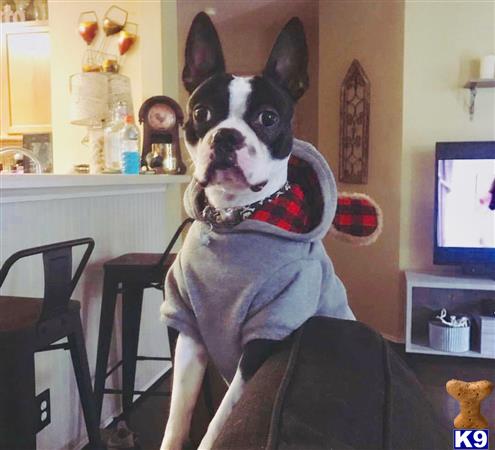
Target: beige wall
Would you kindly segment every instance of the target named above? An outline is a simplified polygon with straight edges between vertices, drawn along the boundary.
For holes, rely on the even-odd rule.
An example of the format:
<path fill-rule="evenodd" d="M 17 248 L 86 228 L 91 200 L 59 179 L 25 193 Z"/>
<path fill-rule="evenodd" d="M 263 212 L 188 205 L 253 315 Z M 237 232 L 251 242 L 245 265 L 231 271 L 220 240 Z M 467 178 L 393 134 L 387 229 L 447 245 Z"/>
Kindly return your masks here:
<path fill-rule="evenodd" d="M 105 12 L 114 3 L 128 11 L 128 21 L 138 23 L 138 39 L 135 45 L 126 55 L 121 72 L 131 78 L 132 90 L 135 113 L 139 110 L 141 103 L 150 96 L 162 94 L 164 88 L 162 63 L 165 52 L 162 47 L 161 3 L 157 1 L 134 1 L 116 2 L 112 0 L 74 1 L 76 2 L 49 0 L 49 21 L 52 49 L 52 67 L 51 74 L 52 96 L 52 121 L 54 168 L 55 173 L 69 173 L 75 163 L 89 163 L 89 149 L 80 143 L 86 132 L 85 127 L 70 125 L 69 120 L 69 76 L 81 71 L 82 59 L 86 45 L 77 32 L 78 17 L 81 11 L 96 10 L 100 25 Z M 107 49 L 117 52 L 116 45 L 117 35 L 108 39 Z M 166 7 L 173 8 L 175 2 L 167 2 Z M 103 36 L 102 30 L 97 38 Z M 177 89 L 176 84 L 172 89 Z"/>
<path fill-rule="evenodd" d="M 180 72 L 179 65 L 179 56 L 178 27 L 178 23 L 177 0 L 170 0 L 162 3 L 162 18 L 161 27 L 163 74 L 163 94 L 171 97 L 178 101 L 179 99 L 179 76 Z"/>
<path fill-rule="evenodd" d="M 352 185 L 339 183 L 339 191 L 365 192 L 377 200 L 383 208 L 385 224 L 382 238 L 373 246 L 357 248 L 328 238 L 325 243 L 337 270 L 347 288 L 351 306 L 358 318 L 386 335 L 397 337 L 402 333 L 403 322 L 400 292 L 399 251 L 402 121 L 402 77 L 404 6 L 402 2 L 362 1 L 354 2 L 320 1 L 319 39 L 320 43 L 319 92 L 319 149 L 327 158 L 336 175 L 338 171 L 339 126 L 339 99 L 341 82 L 354 57 L 358 59 L 367 73 L 371 84 L 370 152 L 369 183 L 365 185 Z"/>
<path fill-rule="evenodd" d="M 297 106 L 295 122 L 295 128 L 297 136 L 315 143 L 318 136 L 318 118 L 317 113 L 318 91 L 318 0 L 263 0 L 228 2 L 221 0 L 183 0 L 178 3 L 178 25 L 180 74 L 183 66 L 184 46 L 191 23 L 195 15 L 200 11 L 211 8 L 216 12 L 211 17 L 219 34 L 222 43 L 228 71 L 238 74 L 247 75 L 260 73 L 264 66 L 278 34 L 287 21 L 294 16 L 298 16 L 304 23 L 310 55 L 309 69 L 310 87 Z M 181 104 L 184 108 L 187 101 L 187 94 L 181 83 Z"/>
<path fill-rule="evenodd" d="M 400 269 L 432 269 L 432 240 L 434 173 L 434 148 L 437 141 L 495 140 L 495 89 L 480 89 L 476 101 L 476 110 L 474 120 L 470 122 L 468 111 L 469 91 L 462 87 L 468 79 L 479 77 L 479 58 L 490 53 L 495 53 L 495 2 L 464 1 L 465 2 L 441 2 L 406 2 L 405 40 L 403 137 Z"/>

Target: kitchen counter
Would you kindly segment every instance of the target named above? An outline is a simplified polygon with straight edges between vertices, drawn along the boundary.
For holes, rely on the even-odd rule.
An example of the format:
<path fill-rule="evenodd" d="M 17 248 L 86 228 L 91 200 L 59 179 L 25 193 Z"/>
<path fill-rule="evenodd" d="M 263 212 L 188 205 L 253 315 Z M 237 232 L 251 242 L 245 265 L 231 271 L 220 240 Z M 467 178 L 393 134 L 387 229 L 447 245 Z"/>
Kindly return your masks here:
<path fill-rule="evenodd" d="M 95 249 L 73 295 L 81 304 L 81 312 L 91 373 L 93 374 L 96 360 L 104 262 L 125 253 L 136 252 L 159 253 L 163 251 L 182 220 L 182 190 L 190 178 L 186 176 L 147 175 L 1 175 L 0 176 L 0 255 L 1 263 L 16 251 L 44 244 L 91 236 L 95 241 Z M 50 388 L 52 423 L 37 435 L 37 448 L 56 450 L 82 448 L 86 438 L 73 371 L 68 352 L 54 351 L 36 354 L 36 394 Z M 140 355 L 169 356 L 167 328 L 159 321 L 159 307 L 163 300 L 161 291 L 147 289 L 144 295 L 139 350 Z M 2 295 L 43 297 L 43 271 L 41 258 L 28 258 L 14 265 L 1 289 Z M 169 369 L 170 365 L 162 361 L 139 361 L 135 389 L 145 390 Z M 120 397 L 106 394 L 103 407 L 102 426 L 106 426 L 121 409 Z M 110 365 L 114 364 L 121 356 L 121 323 L 119 311 L 116 317 L 113 342 L 110 353 Z M 121 387 L 121 369 L 109 376 L 107 387 Z M 78 261 L 78 253 L 74 252 L 74 261 Z"/>
<path fill-rule="evenodd" d="M 13 174 L 0 174 L 0 203 L 9 203 L 13 202 L 73 198 L 89 196 L 102 196 L 121 195 L 133 193 L 147 193 L 164 191 L 171 185 L 187 183 L 191 178 L 186 175 L 133 175 L 111 174 L 92 175 L 84 174 L 65 175 L 61 174 L 25 174 L 21 175 Z"/>

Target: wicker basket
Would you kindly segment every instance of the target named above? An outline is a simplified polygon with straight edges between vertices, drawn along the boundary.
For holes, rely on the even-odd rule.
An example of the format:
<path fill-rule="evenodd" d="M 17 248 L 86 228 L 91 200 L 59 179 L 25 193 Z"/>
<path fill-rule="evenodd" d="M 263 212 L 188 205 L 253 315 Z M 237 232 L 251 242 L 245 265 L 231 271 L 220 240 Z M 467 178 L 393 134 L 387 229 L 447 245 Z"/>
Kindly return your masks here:
<path fill-rule="evenodd" d="M 430 347 L 436 350 L 447 352 L 451 352 L 458 353 L 470 351 L 470 334 L 471 326 L 463 327 L 451 327 L 436 320 L 429 320 L 429 343 Z"/>

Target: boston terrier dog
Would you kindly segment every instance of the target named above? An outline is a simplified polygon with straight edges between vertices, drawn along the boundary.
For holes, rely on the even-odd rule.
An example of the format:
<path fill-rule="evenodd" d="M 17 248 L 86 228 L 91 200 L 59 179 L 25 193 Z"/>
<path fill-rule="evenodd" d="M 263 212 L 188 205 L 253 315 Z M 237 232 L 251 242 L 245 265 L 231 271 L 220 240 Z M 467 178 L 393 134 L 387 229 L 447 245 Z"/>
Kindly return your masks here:
<path fill-rule="evenodd" d="M 185 127 L 185 142 L 194 165 L 193 179 L 186 193 L 186 210 L 195 220 L 166 279 L 165 298 L 161 311 L 167 325 L 179 331 L 176 347 L 170 413 L 162 443 L 161 450 L 181 450 L 188 437 L 192 413 L 200 390 L 208 357 L 213 360 L 229 387 L 199 447 L 203 450 L 211 449 L 235 404 L 240 398 L 247 382 L 284 338 L 314 314 L 353 319 L 342 284 L 335 274 L 321 240 L 328 230 L 334 215 L 337 195 L 333 177 L 324 159 L 311 145 L 294 139 L 291 124 L 295 104 L 308 88 L 308 51 L 302 22 L 296 18 L 290 19 L 279 35 L 261 75 L 246 77 L 227 73 L 218 35 L 208 15 L 200 12 L 194 19 L 187 39 L 182 80 L 189 94 Z M 258 220 L 244 220 L 269 202 L 280 201 L 292 194 L 290 213 L 305 208 L 296 202 L 304 194 L 314 209 L 307 213 L 314 225 L 305 232 L 290 231 L 283 219 L 275 225 Z M 309 177 L 304 190 L 290 185 L 291 163 L 295 171 L 304 168 Z"/>

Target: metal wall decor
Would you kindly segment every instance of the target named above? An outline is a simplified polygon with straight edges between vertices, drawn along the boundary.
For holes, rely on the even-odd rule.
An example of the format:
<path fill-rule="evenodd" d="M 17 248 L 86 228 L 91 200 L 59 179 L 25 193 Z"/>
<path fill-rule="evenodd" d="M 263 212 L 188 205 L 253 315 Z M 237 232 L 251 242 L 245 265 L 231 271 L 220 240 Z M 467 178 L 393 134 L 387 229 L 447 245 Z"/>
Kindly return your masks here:
<path fill-rule="evenodd" d="M 360 184 L 366 184 L 368 180 L 369 138 L 370 92 L 370 82 L 359 61 L 355 59 L 348 70 L 341 87 L 340 112 L 340 141 L 339 164 L 339 181 L 347 183 Z"/>

